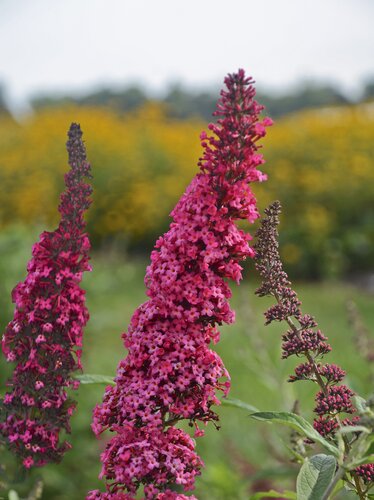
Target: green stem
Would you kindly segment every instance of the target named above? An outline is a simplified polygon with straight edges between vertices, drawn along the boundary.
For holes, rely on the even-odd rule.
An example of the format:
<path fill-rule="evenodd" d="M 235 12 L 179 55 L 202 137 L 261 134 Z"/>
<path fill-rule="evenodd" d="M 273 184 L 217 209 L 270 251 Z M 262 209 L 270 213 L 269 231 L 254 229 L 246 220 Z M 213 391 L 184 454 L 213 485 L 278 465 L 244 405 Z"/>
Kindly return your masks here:
<path fill-rule="evenodd" d="M 360 499 L 361 500 L 365 500 L 366 498 L 366 496 L 364 492 L 362 491 L 359 478 L 356 475 L 352 474 L 351 474 L 355 484 L 356 490 L 357 493 Z"/>
<path fill-rule="evenodd" d="M 333 480 L 324 494 L 321 500 L 328 500 L 331 494 L 334 490 L 336 486 L 340 479 L 344 476 L 345 472 L 345 468 L 342 466 L 340 466 L 337 471 L 335 476 Z"/>

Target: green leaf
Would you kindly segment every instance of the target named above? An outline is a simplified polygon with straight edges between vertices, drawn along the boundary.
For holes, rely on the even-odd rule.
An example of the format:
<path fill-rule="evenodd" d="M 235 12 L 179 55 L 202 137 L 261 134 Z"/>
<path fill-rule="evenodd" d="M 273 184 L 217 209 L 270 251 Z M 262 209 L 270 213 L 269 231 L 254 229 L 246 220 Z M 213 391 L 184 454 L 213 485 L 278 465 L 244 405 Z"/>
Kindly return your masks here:
<path fill-rule="evenodd" d="M 322 437 L 313 427 L 313 426 L 302 417 L 290 412 L 258 412 L 250 414 L 250 417 L 254 419 L 271 423 L 273 422 L 282 424 L 293 428 L 310 439 L 321 444 L 324 448 L 337 457 L 339 456 L 339 451 L 336 446 L 335 446 Z"/>
<path fill-rule="evenodd" d="M 370 454 L 373 454 L 374 452 L 374 435 L 372 434 L 368 436 L 366 436 L 366 440 L 368 441 L 369 445 L 368 450 Z"/>
<path fill-rule="evenodd" d="M 350 470 L 361 464 L 363 459 L 369 457 L 373 458 L 372 441 L 374 437 L 372 434 L 361 433 L 358 438 L 352 445 L 346 465 L 346 469 Z"/>
<path fill-rule="evenodd" d="M 367 408 L 366 400 L 360 396 L 356 395 L 353 397 L 353 401 L 355 406 L 356 407 L 359 414 L 363 414 L 366 412 Z"/>
<path fill-rule="evenodd" d="M 361 458 L 356 458 L 358 459 L 352 460 L 348 465 L 347 463 L 347 468 L 352 469 L 365 464 L 370 463 L 374 463 L 374 455 L 368 455 Z"/>
<path fill-rule="evenodd" d="M 294 460 L 301 464 L 304 462 L 305 458 L 306 457 L 302 455 L 295 450 L 290 446 L 283 443 L 288 451 L 292 455 Z M 283 440 L 281 441 L 283 442 Z"/>
<path fill-rule="evenodd" d="M 74 378 L 78 380 L 83 384 L 102 384 L 115 386 L 115 382 L 113 378 L 109 376 L 104 375 L 92 374 L 82 374 L 80 375 L 75 375 Z"/>
<path fill-rule="evenodd" d="M 331 494 L 331 498 L 335 498 L 335 495 L 345 488 L 345 481 L 341 480 L 339 480 L 336 485 L 334 489 Z"/>
<path fill-rule="evenodd" d="M 336 435 L 338 448 L 339 452 L 338 460 L 339 466 L 342 466 L 344 462 L 345 456 L 345 443 L 343 437 L 341 433 L 337 433 Z"/>
<path fill-rule="evenodd" d="M 240 408 L 248 411 L 252 413 L 260 411 L 255 407 L 240 400 L 239 399 L 223 398 L 221 401 L 222 405 Z"/>
<path fill-rule="evenodd" d="M 334 457 L 330 455 L 318 454 L 305 461 L 298 474 L 296 486 L 298 500 L 321 500 L 335 475 L 336 465 L 336 461 Z"/>
<path fill-rule="evenodd" d="M 362 426 L 358 425 L 356 426 L 344 426 L 340 428 L 337 432 L 341 434 L 347 434 L 351 433 L 356 432 L 356 433 L 361 432 L 368 434 L 372 433 L 371 432 L 369 428 Z"/>
<path fill-rule="evenodd" d="M 287 490 L 281 493 L 274 490 L 269 490 L 271 491 L 263 492 L 258 492 L 250 497 L 250 500 L 260 500 L 264 498 L 264 497 L 275 498 L 280 498 L 290 500 L 297 500 L 297 497 L 295 492 Z"/>

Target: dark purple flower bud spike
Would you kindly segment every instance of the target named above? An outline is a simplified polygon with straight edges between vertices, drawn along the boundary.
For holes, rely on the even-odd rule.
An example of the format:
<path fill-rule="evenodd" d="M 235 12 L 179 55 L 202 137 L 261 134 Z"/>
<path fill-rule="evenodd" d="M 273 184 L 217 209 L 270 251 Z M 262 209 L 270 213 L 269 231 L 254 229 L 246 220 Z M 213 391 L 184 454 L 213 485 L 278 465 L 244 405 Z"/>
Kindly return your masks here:
<path fill-rule="evenodd" d="M 319 385 L 320 389 L 316 397 L 316 405 L 314 411 L 318 416 L 314 421 L 314 427 L 324 437 L 333 440 L 336 432 L 342 425 L 357 425 L 360 417 L 355 417 L 341 421 L 340 414 L 353 414 L 356 410 L 352 403 L 353 392 L 345 385 L 337 385 L 344 379 L 345 371 L 335 364 L 321 364 L 321 359 L 332 349 L 323 333 L 317 329 L 317 323 L 312 316 L 303 314 L 301 310 L 301 303 L 291 285 L 282 263 L 279 252 L 278 235 L 279 216 L 281 212 L 281 204 L 276 200 L 265 211 L 266 217 L 262 219 L 261 226 L 256 234 L 257 242 L 254 246 L 256 253 L 256 268 L 263 279 L 261 286 L 255 291 L 258 296 L 273 296 L 277 303 L 265 312 L 266 324 L 276 321 L 286 321 L 289 330 L 282 336 L 282 358 L 287 358 L 293 355 L 306 358 L 306 362 L 302 363 L 295 368 L 295 374 L 290 376 L 289 381 L 309 380 Z M 350 473 L 359 493 L 361 487 L 357 477 L 362 477 L 364 481 L 372 480 L 373 464 L 367 464 Z M 346 448 L 349 449 L 349 443 L 344 436 Z"/>

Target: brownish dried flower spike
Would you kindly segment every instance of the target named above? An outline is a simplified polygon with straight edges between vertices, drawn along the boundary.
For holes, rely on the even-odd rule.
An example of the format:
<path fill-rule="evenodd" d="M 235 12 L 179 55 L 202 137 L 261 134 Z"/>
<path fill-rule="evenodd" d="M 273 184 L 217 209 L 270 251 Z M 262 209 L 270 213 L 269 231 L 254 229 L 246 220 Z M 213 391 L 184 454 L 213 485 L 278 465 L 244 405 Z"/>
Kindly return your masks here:
<path fill-rule="evenodd" d="M 292 355 L 307 358 L 295 368 L 295 374 L 290 376 L 289 381 L 308 380 L 318 384 L 320 389 L 316 397 L 316 405 L 314 410 L 317 416 L 314 422 L 315 429 L 323 436 L 333 440 L 336 432 L 341 425 L 355 425 L 358 421 L 357 417 L 340 420 L 341 414 L 351 414 L 356 411 L 352 404 L 353 393 L 345 384 L 340 384 L 346 373 L 338 366 L 334 364 L 324 364 L 320 362 L 321 358 L 331 350 L 331 346 L 327 343 L 327 339 L 321 331 L 317 329 L 317 323 L 312 316 L 302 314 L 300 302 L 295 291 L 291 288 L 291 284 L 283 267 L 279 253 L 278 233 L 279 217 L 281 210 L 281 205 L 279 201 L 274 201 L 265 211 L 266 217 L 262 220 L 261 225 L 256 234 L 257 242 L 254 248 L 256 252 L 256 268 L 264 280 L 262 284 L 255 292 L 260 296 L 273 296 L 277 303 L 265 312 L 266 324 L 276 321 L 285 321 L 289 327 L 282 337 L 282 358 L 287 358 Z M 364 482 L 371 478 L 371 465 L 364 470 L 359 468 L 353 474 L 358 489 L 357 474 Z"/>

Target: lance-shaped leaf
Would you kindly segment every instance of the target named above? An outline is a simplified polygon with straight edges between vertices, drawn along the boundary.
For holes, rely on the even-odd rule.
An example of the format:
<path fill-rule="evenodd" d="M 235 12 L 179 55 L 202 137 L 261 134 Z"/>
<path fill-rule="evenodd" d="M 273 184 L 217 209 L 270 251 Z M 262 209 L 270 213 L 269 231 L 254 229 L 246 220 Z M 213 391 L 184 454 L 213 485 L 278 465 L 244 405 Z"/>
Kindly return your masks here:
<path fill-rule="evenodd" d="M 261 421 L 265 421 L 269 423 L 279 423 L 293 428 L 310 439 L 322 445 L 327 450 L 335 456 L 339 457 L 339 449 L 322 437 L 313 427 L 310 423 L 300 416 L 291 412 L 257 412 L 251 414 L 250 417 Z"/>
<path fill-rule="evenodd" d="M 249 411 L 251 414 L 260 411 L 255 407 L 238 399 L 224 398 L 221 401 L 222 405 L 227 406 L 235 407 L 243 409 Z"/>
<path fill-rule="evenodd" d="M 279 499 L 280 498 L 290 500 L 297 500 L 297 497 L 295 492 L 287 490 L 281 493 L 274 490 L 269 490 L 271 491 L 262 492 L 258 492 L 250 497 L 250 500 L 260 500 L 264 498 L 275 498 Z"/>
<path fill-rule="evenodd" d="M 113 377 L 97 374 L 82 374 L 78 375 L 73 376 L 75 379 L 80 381 L 81 384 L 101 384 L 110 385 L 114 386 L 115 384 Z"/>

